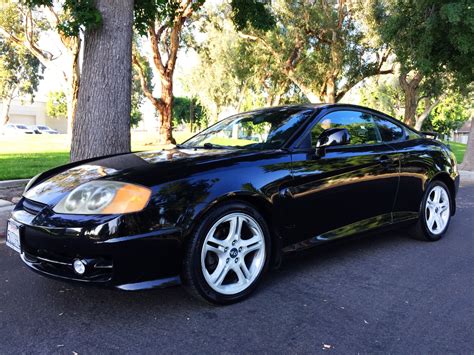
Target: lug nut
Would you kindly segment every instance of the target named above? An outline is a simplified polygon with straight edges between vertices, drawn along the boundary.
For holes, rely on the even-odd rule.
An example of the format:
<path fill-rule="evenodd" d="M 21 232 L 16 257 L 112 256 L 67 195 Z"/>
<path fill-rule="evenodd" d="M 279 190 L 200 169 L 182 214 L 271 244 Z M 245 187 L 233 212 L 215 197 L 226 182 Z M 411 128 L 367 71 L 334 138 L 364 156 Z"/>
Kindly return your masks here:
<path fill-rule="evenodd" d="M 236 264 L 239 260 L 239 258 L 235 258 L 235 262 Z"/>
<path fill-rule="evenodd" d="M 225 246 L 224 251 L 227 252 L 229 248 L 227 246 L 226 248 Z"/>
<path fill-rule="evenodd" d="M 241 247 L 239 247 L 238 251 L 239 249 L 239 252 L 241 252 L 243 248 Z"/>
<path fill-rule="evenodd" d="M 229 263 L 230 259 L 228 257 L 226 260 L 226 263 Z"/>
<path fill-rule="evenodd" d="M 236 241 L 234 241 L 233 240 L 232 245 L 235 245 L 236 243 Z"/>

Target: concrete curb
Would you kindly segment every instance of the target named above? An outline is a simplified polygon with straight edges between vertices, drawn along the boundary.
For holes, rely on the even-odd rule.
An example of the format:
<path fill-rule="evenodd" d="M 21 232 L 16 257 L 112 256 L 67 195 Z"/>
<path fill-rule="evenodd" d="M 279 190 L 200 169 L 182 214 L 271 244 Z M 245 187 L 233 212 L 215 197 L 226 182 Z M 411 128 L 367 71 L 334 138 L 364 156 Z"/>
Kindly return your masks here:
<path fill-rule="evenodd" d="M 26 185 L 30 179 L 19 179 L 15 180 L 8 180 L 0 181 L 0 188 L 6 188 L 24 185 Z"/>

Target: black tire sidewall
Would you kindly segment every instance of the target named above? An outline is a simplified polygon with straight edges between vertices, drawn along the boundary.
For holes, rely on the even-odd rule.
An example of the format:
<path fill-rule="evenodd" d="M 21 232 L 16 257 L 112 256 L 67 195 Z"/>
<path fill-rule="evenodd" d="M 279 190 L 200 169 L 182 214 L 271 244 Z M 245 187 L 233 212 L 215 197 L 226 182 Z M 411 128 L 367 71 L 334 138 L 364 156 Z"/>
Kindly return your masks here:
<path fill-rule="evenodd" d="M 229 304 L 241 301 L 247 297 L 253 292 L 260 282 L 267 270 L 270 262 L 271 242 L 270 233 L 266 222 L 257 210 L 247 203 L 239 202 L 229 202 L 221 205 L 215 208 L 207 214 L 205 216 L 188 243 L 190 249 L 186 256 L 191 260 L 184 261 L 189 269 L 187 274 L 190 279 L 186 281 L 192 284 L 201 297 L 212 303 L 223 304 Z M 208 232 L 213 225 L 220 219 L 226 215 L 237 212 L 244 213 L 254 218 L 261 228 L 264 235 L 265 245 L 265 260 L 264 265 L 258 276 L 248 288 L 234 295 L 228 295 L 222 294 L 216 291 L 209 286 L 204 277 L 201 266 L 201 253 L 204 242 Z"/>
<path fill-rule="evenodd" d="M 421 208 L 420 215 L 420 220 L 419 222 L 421 225 L 423 233 L 426 238 L 431 241 L 436 241 L 442 238 L 448 229 L 450 224 L 452 211 L 452 197 L 450 192 L 447 186 L 441 181 L 432 181 L 429 185 L 424 196 L 423 201 Z M 427 224 L 426 217 L 426 206 L 428 198 L 432 189 L 437 186 L 441 186 L 446 192 L 449 200 L 450 212 L 448 221 L 444 229 L 441 233 L 435 234 L 430 231 Z"/>

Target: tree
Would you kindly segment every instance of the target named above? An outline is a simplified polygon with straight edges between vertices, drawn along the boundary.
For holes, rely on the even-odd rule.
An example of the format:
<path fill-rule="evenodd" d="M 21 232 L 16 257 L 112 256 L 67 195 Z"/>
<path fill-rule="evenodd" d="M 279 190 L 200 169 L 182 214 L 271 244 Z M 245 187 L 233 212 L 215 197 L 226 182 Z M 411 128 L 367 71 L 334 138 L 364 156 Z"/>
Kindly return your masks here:
<path fill-rule="evenodd" d="M 71 132 L 76 107 L 79 84 L 79 53 L 81 45 L 81 40 L 74 28 L 78 31 L 79 25 L 74 15 L 78 13 L 76 6 L 81 6 L 72 1 L 67 1 L 63 12 L 58 12 L 58 7 L 53 5 L 53 1 L 43 0 L 28 0 L 21 2 L 12 2 L 2 6 L 0 13 L 0 35 L 7 40 L 28 51 L 45 67 L 52 68 L 60 71 L 63 75 L 66 85 L 68 127 L 68 131 Z M 47 32 L 56 35 L 61 47 L 56 55 L 42 48 L 39 43 L 40 35 Z M 70 26 L 64 26 L 65 22 Z M 87 8 L 83 3 L 82 7 Z"/>
<path fill-rule="evenodd" d="M 464 97 L 458 93 L 449 92 L 444 95 L 444 99 L 432 110 L 430 114 L 424 122 L 422 129 L 428 131 L 434 131 L 443 136 L 449 136 L 454 131 L 460 128 L 470 117 L 473 111 L 474 107 L 471 100 L 468 98 Z"/>
<path fill-rule="evenodd" d="M 48 93 L 48 96 L 46 104 L 46 113 L 49 117 L 58 118 L 67 116 L 67 101 L 66 94 L 62 91 L 53 91 Z"/>
<path fill-rule="evenodd" d="M 74 121 L 71 154 L 71 161 L 98 156 L 130 151 L 131 81 L 132 28 L 133 22 L 133 0 L 98 0 L 94 3 L 102 18 L 102 24 L 95 28 L 86 29 L 84 36 L 84 55 L 81 80 L 81 85 L 79 89 L 76 117 Z"/>
<path fill-rule="evenodd" d="M 146 76 L 142 74 L 142 88 L 146 96 L 154 106 L 159 113 L 160 123 L 160 143 L 165 144 L 174 144 L 175 140 L 172 136 L 173 83 L 173 79 L 183 26 L 193 13 L 197 9 L 201 6 L 204 1 L 183 0 L 179 1 L 169 1 L 163 5 L 162 11 L 155 13 L 156 17 L 148 23 L 147 32 L 153 55 L 153 64 L 159 75 L 161 92 L 161 96 L 157 98 L 154 96 L 150 88 L 151 86 L 147 80 Z M 136 53 L 133 57 L 133 63 L 138 69 L 139 74 L 145 72 L 141 65 L 142 59 Z"/>
<path fill-rule="evenodd" d="M 12 100 L 16 97 L 22 97 L 29 96 L 32 102 L 40 81 L 42 77 L 43 67 L 36 57 L 22 47 L 16 45 L 4 39 L 0 38 L 0 97 L 2 100 L 2 116 L 1 125 L 5 125 L 9 120 L 9 111 Z"/>
<path fill-rule="evenodd" d="M 469 171 L 474 171 L 474 124 L 471 124 L 467 147 L 464 157 L 463 162 L 461 165 L 461 169 Z"/>
<path fill-rule="evenodd" d="M 447 88 L 456 89 L 464 89 L 474 78 L 474 71 L 472 38 L 474 38 L 474 16 L 469 1 L 431 0 L 416 1 L 412 0 L 372 0 L 369 7 L 370 14 L 375 20 L 375 26 L 383 41 L 387 43 L 394 52 L 400 65 L 399 81 L 405 97 L 405 107 L 404 122 L 419 129 L 431 111 L 440 102 L 440 96 Z M 421 103 L 424 107 L 424 111 L 417 117 L 418 107 Z"/>
<path fill-rule="evenodd" d="M 148 7 L 147 17 L 146 21 L 139 21 L 137 28 L 139 34 L 146 34 L 149 40 L 153 58 L 151 63 L 157 71 L 160 81 L 161 97 L 154 97 L 151 83 L 147 80 L 146 76 L 142 76 L 142 87 L 146 96 L 154 106 L 159 113 L 160 143 L 165 144 L 175 143 L 172 133 L 173 79 L 179 49 L 184 28 L 193 20 L 192 16 L 203 6 L 205 0 L 171 0 L 164 3 L 154 0 L 146 0 L 155 6 Z M 240 28 L 250 24 L 258 28 L 268 27 L 272 22 L 272 17 L 268 15 L 267 8 L 258 0 L 231 0 L 231 6 L 234 21 Z M 137 54 L 133 59 L 134 65 L 138 67 L 140 73 L 145 72 L 141 66 L 144 59 Z"/>
<path fill-rule="evenodd" d="M 184 124 L 188 125 L 191 132 L 196 132 L 194 131 L 199 130 L 207 124 L 207 117 L 205 116 L 203 108 L 193 99 L 185 97 L 174 97 L 173 114 L 173 126 Z"/>
<path fill-rule="evenodd" d="M 132 83 L 131 106 L 131 117 L 130 121 L 131 127 L 136 127 L 140 122 L 143 118 L 142 112 L 141 112 L 140 108 L 143 104 L 146 99 L 141 88 L 141 79 L 136 67 L 132 66 Z"/>
<path fill-rule="evenodd" d="M 211 123 L 216 122 L 221 111 L 231 107 L 238 112 L 264 106 L 276 106 L 284 103 L 301 102 L 306 100 L 295 85 L 273 65 L 273 55 L 267 52 L 262 52 L 259 47 L 240 36 L 238 31 L 239 25 L 236 21 L 232 8 L 227 4 L 217 6 L 205 6 L 199 20 L 194 22 L 193 32 L 201 34 L 198 41 L 192 37 L 188 39 L 187 46 L 192 48 L 199 54 L 199 64 L 183 76 L 182 83 L 190 95 L 195 98 L 205 108 Z"/>
<path fill-rule="evenodd" d="M 292 1 L 274 0 L 271 8 L 276 19 L 276 26 L 268 31 L 257 30 L 251 27 L 242 32 L 241 37 L 258 47 L 259 52 L 268 54 L 273 59 L 269 64 L 300 89 L 311 102 L 338 102 L 355 85 L 368 77 L 381 74 L 392 73 L 392 68 L 383 67 L 389 57 L 389 52 L 381 46 L 374 47 L 364 35 L 363 30 L 364 24 L 359 20 L 362 9 L 355 5 L 355 2 L 337 1 Z"/>

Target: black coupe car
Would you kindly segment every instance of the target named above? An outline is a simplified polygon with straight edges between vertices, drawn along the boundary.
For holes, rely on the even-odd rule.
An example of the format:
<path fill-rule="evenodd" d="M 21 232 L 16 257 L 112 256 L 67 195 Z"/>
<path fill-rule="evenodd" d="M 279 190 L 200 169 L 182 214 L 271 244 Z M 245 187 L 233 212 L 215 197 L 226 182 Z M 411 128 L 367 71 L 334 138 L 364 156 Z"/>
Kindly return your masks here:
<path fill-rule="evenodd" d="M 239 301 L 254 291 L 268 268 L 278 263 L 284 253 L 310 247 L 366 231 L 404 225 L 410 226 L 413 236 L 430 241 L 439 240 L 445 233 L 456 208 L 455 201 L 459 180 L 454 154 L 442 143 L 413 130 L 385 114 L 358 106 L 338 104 L 320 104 L 276 107 L 238 114 L 223 120 L 170 150 L 121 154 L 76 162 L 42 173 L 30 181 L 8 224 L 7 244 L 20 253 L 23 261 L 33 270 L 46 276 L 89 284 L 112 286 L 125 290 L 136 290 L 182 283 L 190 292 L 211 302 L 223 304 Z"/>

